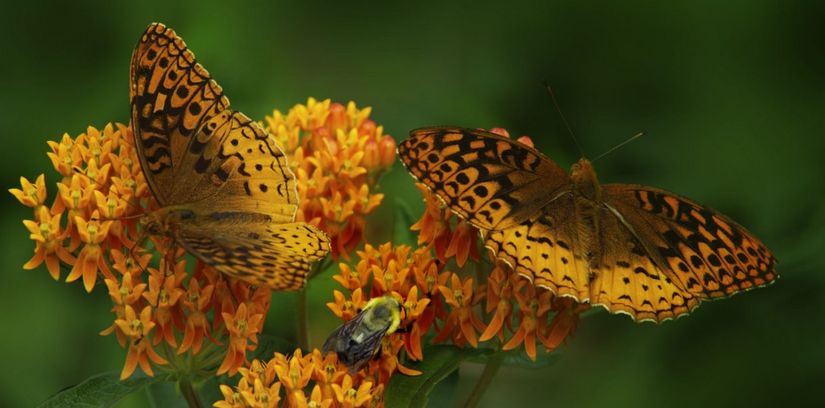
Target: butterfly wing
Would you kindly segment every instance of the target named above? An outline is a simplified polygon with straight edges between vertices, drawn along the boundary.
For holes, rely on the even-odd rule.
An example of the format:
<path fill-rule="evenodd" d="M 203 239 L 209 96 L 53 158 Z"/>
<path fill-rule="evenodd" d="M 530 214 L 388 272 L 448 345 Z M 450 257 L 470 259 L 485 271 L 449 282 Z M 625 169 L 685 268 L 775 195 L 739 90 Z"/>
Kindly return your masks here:
<path fill-rule="evenodd" d="M 659 189 L 635 185 L 611 184 L 603 186 L 606 207 L 600 219 L 602 254 L 601 269 L 592 282 L 593 303 L 605 305 L 609 310 L 626 312 L 641 320 L 661 321 L 689 313 L 702 300 L 726 297 L 739 292 L 771 284 L 778 276 L 773 268 L 777 260 L 752 234 L 725 216 L 707 207 L 681 196 Z"/>
<path fill-rule="evenodd" d="M 194 56 L 180 37 L 162 24 L 154 23 L 147 28 L 134 50 L 130 67 L 130 99 L 133 129 L 138 153 L 149 186 L 154 196 L 162 206 L 176 203 L 173 199 L 179 176 L 186 171 L 179 164 L 198 130 L 212 117 L 228 108 L 229 103 L 221 88 L 201 65 L 196 62 Z"/>
<path fill-rule="evenodd" d="M 201 222 L 182 225 L 175 235 L 176 242 L 193 255 L 221 272 L 254 285 L 275 290 L 293 291 L 303 289 L 311 266 L 310 262 L 321 260 L 330 250 L 329 240 L 324 233 L 309 224 L 301 223 L 272 223 L 257 215 L 246 213 L 215 213 L 210 216 L 214 221 L 205 223 Z"/>
<path fill-rule="evenodd" d="M 266 132 L 242 113 L 228 109 L 229 103 L 222 90 L 173 30 L 157 23 L 151 25 L 142 36 L 133 54 L 131 68 L 131 105 L 136 144 L 148 184 L 161 206 L 199 202 L 203 206 L 217 206 L 248 209 L 253 208 L 259 212 L 284 215 L 284 222 L 292 222 L 297 206 L 297 193 L 293 175 L 287 165 L 283 152 Z"/>
<path fill-rule="evenodd" d="M 535 214 L 557 196 L 570 188 L 570 177 L 566 172 L 535 149 L 505 137 L 479 130 L 455 127 L 429 127 L 411 131 L 411 137 L 401 142 L 398 148 L 400 158 L 412 175 L 427 186 L 436 194 L 455 212 L 476 227 L 487 230 L 505 229 L 520 224 Z"/>
<path fill-rule="evenodd" d="M 501 230 L 496 230 L 485 233 L 485 245 L 499 259 L 511 266 L 514 271 L 527 278 L 537 286 L 545 288 L 560 296 L 571 297 L 581 302 L 588 302 L 590 294 L 588 289 L 589 273 L 587 261 L 574 251 L 578 241 L 574 208 L 574 199 L 572 194 L 564 194 L 547 205 L 523 223 Z"/>

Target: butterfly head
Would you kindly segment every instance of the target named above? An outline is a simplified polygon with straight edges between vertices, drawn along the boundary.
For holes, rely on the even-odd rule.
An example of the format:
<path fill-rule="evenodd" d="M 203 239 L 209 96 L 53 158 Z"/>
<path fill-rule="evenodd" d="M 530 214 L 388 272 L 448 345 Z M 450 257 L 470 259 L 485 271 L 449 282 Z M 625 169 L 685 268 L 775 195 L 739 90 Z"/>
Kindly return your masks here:
<path fill-rule="evenodd" d="M 600 201 L 601 197 L 601 189 L 591 162 L 584 158 L 583 158 L 571 167 L 571 176 L 573 183 L 574 189 L 578 195 L 593 201 Z"/>

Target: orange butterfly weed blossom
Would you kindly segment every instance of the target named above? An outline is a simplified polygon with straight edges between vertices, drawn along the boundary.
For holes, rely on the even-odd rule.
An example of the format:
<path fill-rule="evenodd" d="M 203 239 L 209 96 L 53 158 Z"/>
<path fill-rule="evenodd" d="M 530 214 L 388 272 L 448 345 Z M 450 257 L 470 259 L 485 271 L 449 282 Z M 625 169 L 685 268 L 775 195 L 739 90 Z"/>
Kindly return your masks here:
<path fill-rule="evenodd" d="M 479 130 L 455 127 L 429 127 L 411 131 L 411 137 L 399 144 L 398 154 L 410 173 L 441 199 L 450 210 L 480 231 L 484 244 L 495 257 L 539 287 L 580 303 L 602 306 L 612 313 L 627 314 L 635 320 L 660 322 L 689 314 L 703 301 L 727 297 L 739 292 L 772 284 L 778 277 L 774 269 L 777 260 L 751 233 L 724 215 L 690 199 L 656 188 L 625 184 L 599 184 L 591 163 L 583 158 L 571 167 L 571 175 L 534 148 L 499 135 Z"/>

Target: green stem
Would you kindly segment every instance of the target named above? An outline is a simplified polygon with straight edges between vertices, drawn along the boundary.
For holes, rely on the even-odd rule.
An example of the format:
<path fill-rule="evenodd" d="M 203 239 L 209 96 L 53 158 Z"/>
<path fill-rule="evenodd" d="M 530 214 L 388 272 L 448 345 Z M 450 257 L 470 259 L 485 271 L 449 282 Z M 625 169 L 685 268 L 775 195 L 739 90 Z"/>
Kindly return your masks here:
<path fill-rule="evenodd" d="M 306 288 L 296 293 L 297 326 L 297 337 L 298 345 L 301 350 L 308 350 L 308 339 L 307 316 L 307 290 Z"/>
<path fill-rule="evenodd" d="M 203 405 L 197 392 L 194 388 L 190 380 L 187 376 L 179 382 L 180 390 L 189 407 L 192 408 L 203 408 Z"/>
<path fill-rule="evenodd" d="M 474 389 L 464 405 L 464 408 L 472 408 L 476 407 L 481 398 L 500 368 L 505 358 L 504 354 L 499 352 L 489 357 L 482 373 Z"/>
<path fill-rule="evenodd" d="M 296 293 L 297 330 L 297 336 L 298 346 L 303 350 L 309 350 L 309 343 L 307 323 L 307 294 L 308 288 L 304 288 L 304 289 Z M 308 281 L 319 275 L 334 264 L 329 256 L 322 261 L 315 264 L 312 268 L 307 279 Z"/>

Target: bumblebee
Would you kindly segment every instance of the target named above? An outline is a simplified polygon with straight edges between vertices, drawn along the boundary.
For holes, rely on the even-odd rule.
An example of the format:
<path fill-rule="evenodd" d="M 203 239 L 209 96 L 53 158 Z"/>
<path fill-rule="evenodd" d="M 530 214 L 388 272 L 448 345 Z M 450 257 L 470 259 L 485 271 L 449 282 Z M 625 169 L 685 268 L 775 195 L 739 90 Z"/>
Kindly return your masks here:
<path fill-rule="evenodd" d="M 328 337 L 323 346 L 324 355 L 332 351 L 336 352 L 340 361 L 349 366 L 349 374 L 354 374 L 362 369 L 376 353 L 384 337 L 397 331 L 401 322 L 401 311 L 403 306 L 398 299 L 390 296 L 385 296 L 371 299 L 357 316 L 340 326 Z"/>

